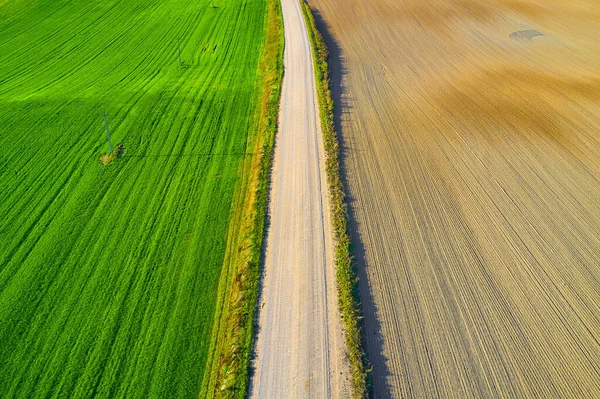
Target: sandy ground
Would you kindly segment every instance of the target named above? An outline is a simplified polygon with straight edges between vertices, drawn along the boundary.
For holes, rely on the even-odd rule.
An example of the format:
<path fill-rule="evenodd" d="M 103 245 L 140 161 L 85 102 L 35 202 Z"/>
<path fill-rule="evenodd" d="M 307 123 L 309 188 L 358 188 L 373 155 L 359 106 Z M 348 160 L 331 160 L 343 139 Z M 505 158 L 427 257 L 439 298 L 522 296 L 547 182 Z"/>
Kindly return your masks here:
<path fill-rule="evenodd" d="M 257 398 L 348 398 L 348 368 L 336 294 L 333 246 L 324 163 L 324 151 L 322 143 L 311 51 L 303 16 L 297 0 L 282 0 L 285 33 L 284 76 L 280 109 L 280 124 L 275 148 L 267 239 L 256 354 L 250 397 Z"/>
<path fill-rule="evenodd" d="M 338 107 L 343 143 L 344 170 L 347 180 L 366 329 L 367 350 L 372 362 L 376 397 L 515 398 L 600 398 L 600 51 L 600 3 L 596 0 L 351 0 L 309 0 L 322 26 L 328 30 Z"/>

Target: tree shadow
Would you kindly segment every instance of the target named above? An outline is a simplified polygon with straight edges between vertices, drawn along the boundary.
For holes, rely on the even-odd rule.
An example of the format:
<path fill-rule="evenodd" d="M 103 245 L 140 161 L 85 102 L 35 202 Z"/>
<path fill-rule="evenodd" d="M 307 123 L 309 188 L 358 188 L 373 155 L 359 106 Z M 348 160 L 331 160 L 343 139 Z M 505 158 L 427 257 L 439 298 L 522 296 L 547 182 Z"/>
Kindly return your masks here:
<path fill-rule="evenodd" d="M 387 359 L 383 353 L 383 339 L 379 314 L 369 282 L 367 272 L 368 265 L 365 255 L 365 250 L 355 212 L 356 200 L 350 193 L 348 184 L 347 163 L 350 152 L 358 149 L 350 149 L 350 144 L 343 134 L 342 120 L 348 122 L 351 118 L 352 107 L 345 85 L 345 79 L 347 75 L 347 69 L 343 51 L 331 32 L 330 28 L 319 11 L 311 7 L 318 29 L 327 45 L 329 56 L 328 61 L 330 73 L 330 83 L 334 105 L 334 122 L 340 147 L 340 170 L 346 196 L 346 203 L 348 207 L 350 236 L 352 241 L 352 252 L 355 262 L 355 270 L 359 280 L 357 290 L 360 300 L 361 311 L 363 317 L 361 325 L 363 343 L 369 364 L 372 369 L 370 377 L 373 396 L 381 398 L 391 397 L 391 391 L 388 383 L 389 369 L 387 365 Z"/>

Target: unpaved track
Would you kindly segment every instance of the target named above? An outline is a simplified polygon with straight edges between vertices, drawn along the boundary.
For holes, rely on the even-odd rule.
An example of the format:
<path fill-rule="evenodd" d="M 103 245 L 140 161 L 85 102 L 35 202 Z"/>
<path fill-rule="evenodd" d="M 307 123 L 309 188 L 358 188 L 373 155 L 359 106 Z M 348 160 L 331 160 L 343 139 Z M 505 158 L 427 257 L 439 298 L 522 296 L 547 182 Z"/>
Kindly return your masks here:
<path fill-rule="evenodd" d="M 345 347 L 338 310 L 335 283 L 333 248 L 324 164 L 324 156 L 315 87 L 312 55 L 303 16 L 297 0 L 281 0 L 285 31 L 284 74 L 279 120 L 280 124 L 276 140 L 269 210 L 270 222 L 266 240 L 266 250 L 256 353 L 250 396 L 256 398 L 327 398 L 348 397 L 348 370 L 344 353 Z"/>
<path fill-rule="evenodd" d="M 376 397 L 515 398 L 600 398 L 600 119 L 600 3 L 596 0 L 563 1 L 545 0 L 310 0 L 339 46 L 343 68 L 341 120 L 345 172 L 347 177 L 361 281 L 360 286 L 365 313 L 367 348 L 372 364 Z M 528 39 L 512 40 L 512 32 L 536 29 L 545 35 Z M 330 39 L 334 56 L 338 50 Z"/>

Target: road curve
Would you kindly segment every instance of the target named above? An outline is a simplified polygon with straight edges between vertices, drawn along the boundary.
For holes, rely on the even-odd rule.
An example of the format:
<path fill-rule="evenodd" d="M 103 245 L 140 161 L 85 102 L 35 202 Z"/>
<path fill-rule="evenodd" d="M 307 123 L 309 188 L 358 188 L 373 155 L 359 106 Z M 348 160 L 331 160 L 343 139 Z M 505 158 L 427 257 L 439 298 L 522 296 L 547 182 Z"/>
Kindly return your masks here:
<path fill-rule="evenodd" d="M 311 49 L 306 27 L 298 0 L 281 0 L 285 31 L 284 74 L 279 119 L 280 123 L 276 139 L 269 210 L 269 222 L 259 316 L 259 326 L 250 394 L 251 398 L 348 397 L 348 367 L 345 360 L 345 347 L 338 311 L 335 284 L 334 257 L 322 142 Z"/>

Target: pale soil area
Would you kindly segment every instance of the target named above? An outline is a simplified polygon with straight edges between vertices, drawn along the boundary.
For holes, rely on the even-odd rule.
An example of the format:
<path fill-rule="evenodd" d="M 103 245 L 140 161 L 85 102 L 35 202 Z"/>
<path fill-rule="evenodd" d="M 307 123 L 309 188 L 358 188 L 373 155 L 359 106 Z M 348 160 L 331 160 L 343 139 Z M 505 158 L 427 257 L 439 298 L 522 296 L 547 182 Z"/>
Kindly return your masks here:
<path fill-rule="evenodd" d="M 376 397 L 517 398 L 531 397 L 600 398 L 600 3 L 596 0 L 565 1 L 561 0 L 310 0 L 333 53 L 332 63 L 343 146 L 344 171 L 347 181 L 365 319 L 368 354 L 373 364 L 373 378 Z"/>
<path fill-rule="evenodd" d="M 280 123 L 276 139 L 269 209 L 269 222 L 259 316 L 259 327 L 250 398 L 349 398 L 349 374 L 345 344 L 337 303 L 333 245 L 324 160 L 324 152 L 319 118 L 311 50 L 303 15 L 297 0 L 281 0 L 285 32 L 284 75 L 279 119 Z"/>

